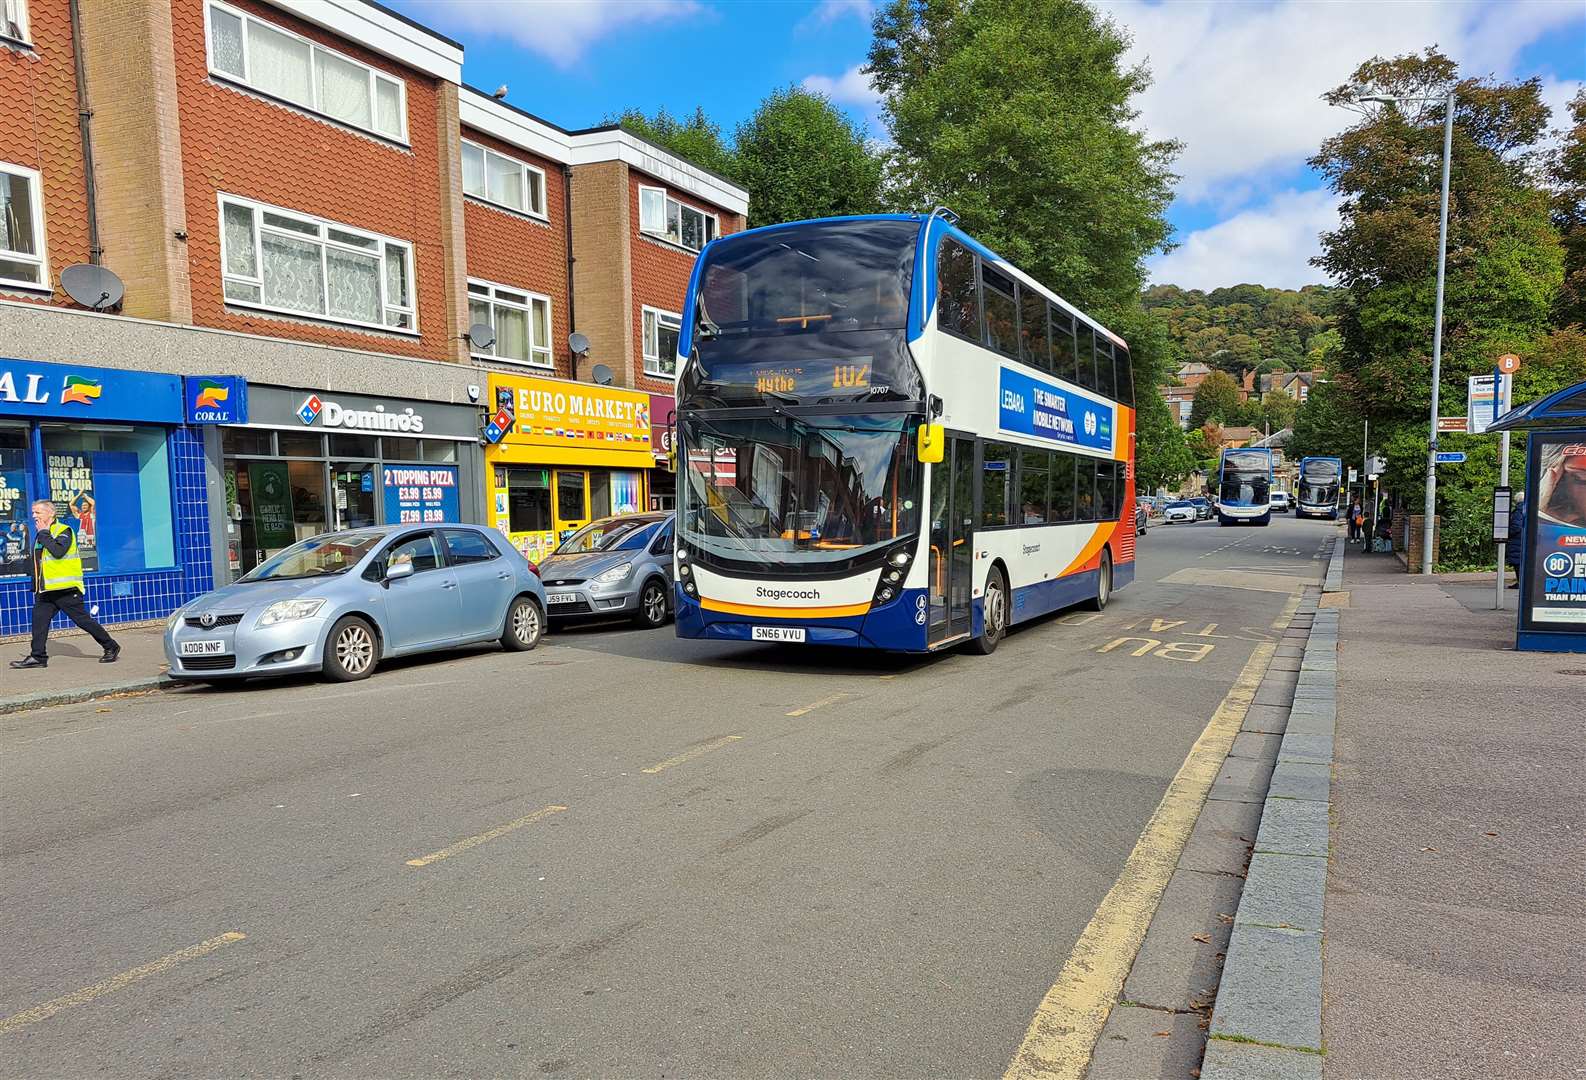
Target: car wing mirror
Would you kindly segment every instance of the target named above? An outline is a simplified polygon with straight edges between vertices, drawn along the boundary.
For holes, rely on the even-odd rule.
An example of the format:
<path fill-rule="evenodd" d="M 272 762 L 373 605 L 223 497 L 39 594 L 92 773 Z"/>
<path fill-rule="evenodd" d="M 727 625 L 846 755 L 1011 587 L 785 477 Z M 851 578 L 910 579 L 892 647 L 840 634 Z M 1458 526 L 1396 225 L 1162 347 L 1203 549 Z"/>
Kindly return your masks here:
<path fill-rule="evenodd" d="M 414 569 L 413 563 L 409 561 L 401 561 L 389 565 L 386 569 L 384 579 L 385 585 L 388 589 L 393 581 L 412 576 Z"/>

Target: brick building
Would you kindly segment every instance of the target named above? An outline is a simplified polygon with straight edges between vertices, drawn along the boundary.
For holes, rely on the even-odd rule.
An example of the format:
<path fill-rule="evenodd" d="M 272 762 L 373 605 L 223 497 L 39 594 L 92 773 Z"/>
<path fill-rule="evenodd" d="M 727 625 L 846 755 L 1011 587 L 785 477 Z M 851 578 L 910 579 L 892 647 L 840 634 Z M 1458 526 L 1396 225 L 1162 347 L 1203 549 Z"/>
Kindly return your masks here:
<path fill-rule="evenodd" d="M 494 524 L 495 474 L 479 440 L 497 374 L 555 388 L 594 381 L 597 366 L 645 425 L 628 435 L 636 461 L 651 465 L 651 394 L 671 394 L 666 353 L 695 253 L 708 237 L 743 227 L 746 192 L 617 128 L 568 131 L 461 84 L 462 46 L 378 5 L 356 0 L 79 0 L 75 25 L 70 0 L 5 0 L 0 13 L 0 332 L 0 634 L 18 629 L 25 612 L 26 502 L 51 497 L 99 550 L 90 561 L 89 592 L 111 622 L 159 615 L 294 540 L 322 529 L 405 519 L 410 509 L 382 484 L 386 464 L 425 464 L 455 488 L 445 514 Z M 635 497 L 642 503 L 650 483 L 584 467 L 583 500 L 549 504 L 556 534 L 611 509 Z M 119 304 L 73 300 L 60 272 L 99 262 L 125 285 Z M 228 376 L 229 403 L 196 408 L 201 379 Z M 609 433 L 577 432 L 562 455 L 599 457 Z M 575 330 L 589 338 L 588 356 L 575 358 L 568 339 Z"/>

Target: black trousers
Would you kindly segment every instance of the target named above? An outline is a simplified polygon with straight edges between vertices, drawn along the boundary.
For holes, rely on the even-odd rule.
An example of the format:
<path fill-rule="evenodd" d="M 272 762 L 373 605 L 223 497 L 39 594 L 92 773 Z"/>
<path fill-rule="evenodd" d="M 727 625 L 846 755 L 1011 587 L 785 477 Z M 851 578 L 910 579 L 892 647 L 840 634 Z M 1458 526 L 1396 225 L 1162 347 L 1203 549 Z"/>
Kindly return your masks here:
<path fill-rule="evenodd" d="M 38 660 L 47 659 L 47 641 L 50 624 L 57 611 L 63 612 L 80 628 L 87 632 L 104 649 L 112 648 L 116 643 L 100 624 L 87 611 L 82 593 L 74 589 L 63 589 L 36 594 L 32 617 L 31 655 Z"/>

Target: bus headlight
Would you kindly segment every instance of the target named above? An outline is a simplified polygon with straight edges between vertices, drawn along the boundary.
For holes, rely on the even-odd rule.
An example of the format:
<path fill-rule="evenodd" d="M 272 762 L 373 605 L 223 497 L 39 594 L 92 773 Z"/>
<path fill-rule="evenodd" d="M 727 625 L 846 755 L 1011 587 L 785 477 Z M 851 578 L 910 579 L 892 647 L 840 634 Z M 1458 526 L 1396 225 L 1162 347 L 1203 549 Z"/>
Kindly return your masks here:
<path fill-rule="evenodd" d="M 879 600 L 884 603 L 890 600 L 894 595 L 894 591 L 890 588 L 883 588 L 879 594 Z"/>
<path fill-rule="evenodd" d="M 901 571 L 897 570 L 892 570 L 887 573 L 886 580 L 893 583 L 896 583 L 901 580 Z"/>
<path fill-rule="evenodd" d="M 911 554 L 909 550 L 905 548 L 894 551 L 889 557 L 889 561 L 893 566 L 901 568 L 907 565 L 911 558 Z"/>
<path fill-rule="evenodd" d="M 691 574 L 691 568 L 685 563 L 680 563 L 678 570 L 679 575 L 684 578 L 688 578 Z"/>

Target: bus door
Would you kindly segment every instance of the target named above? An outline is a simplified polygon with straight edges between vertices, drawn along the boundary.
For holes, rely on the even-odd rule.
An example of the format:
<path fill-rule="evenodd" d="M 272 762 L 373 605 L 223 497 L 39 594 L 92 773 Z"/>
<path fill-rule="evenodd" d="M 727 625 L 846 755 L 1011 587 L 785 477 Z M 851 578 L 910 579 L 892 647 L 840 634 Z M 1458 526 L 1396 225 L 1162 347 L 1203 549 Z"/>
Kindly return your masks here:
<path fill-rule="evenodd" d="M 942 462 L 932 467 L 930 518 L 929 585 L 930 615 L 928 642 L 933 644 L 969 634 L 971 627 L 972 595 L 972 565 L 976 447 L 972 438 L 948 437 Z"/>

